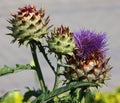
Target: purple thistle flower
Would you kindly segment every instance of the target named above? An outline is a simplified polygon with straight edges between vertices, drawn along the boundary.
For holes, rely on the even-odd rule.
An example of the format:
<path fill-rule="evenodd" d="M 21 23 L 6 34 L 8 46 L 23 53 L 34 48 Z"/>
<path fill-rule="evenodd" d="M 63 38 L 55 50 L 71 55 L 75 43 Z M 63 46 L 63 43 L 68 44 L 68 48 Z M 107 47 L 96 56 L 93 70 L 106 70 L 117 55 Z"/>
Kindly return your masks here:
<path fill-rule="evenodd" d="M 105 51 L 108 49 L 105 49 L 106 45 L 106 40 L 107 42 L 106 38 L 106 34 L 104 33 L 97 33 L 93 31 L 87 30 L 81 30 L 78 32 L 74 33 L 74 37 L 73 38 L 75 42 L 76 47 L 78 48 L 77 53 L 77 54 L 81 59 L 86 58 L 90 55 L 95 52 L 96 54 L 96 51 L 104 57 L 105 53 Z"/>

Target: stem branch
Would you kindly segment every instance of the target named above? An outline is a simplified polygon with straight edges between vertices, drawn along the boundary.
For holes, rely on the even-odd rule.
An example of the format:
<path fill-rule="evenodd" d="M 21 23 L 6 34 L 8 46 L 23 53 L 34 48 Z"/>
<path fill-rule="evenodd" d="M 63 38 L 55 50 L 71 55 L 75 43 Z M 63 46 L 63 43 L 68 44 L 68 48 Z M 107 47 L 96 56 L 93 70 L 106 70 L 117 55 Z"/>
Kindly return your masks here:
<path fill-rule="evenodd" d="M 55 72 L 56 74 L 55 69 L 52 65 L 48 58 L 42 45 L 41 44 L 40 42 L 38 46 L 38 47 L 40 51 L 40 53 L 41 51 L 43 55 L 47 62 L 53 71 L 55 75 Z"/>
<path fill-rule="evenodd" d="M 63 57 L 58 56 L 58 60 L 57 58 L 58 62 L 57 60 L 57 65 L 55 77 L 55 81 L 53 90 L 57 89 L 57 88 L 59 84 L 59 78 L 60 66 L 59 64 L 61 64 L 61 58 Z"/>

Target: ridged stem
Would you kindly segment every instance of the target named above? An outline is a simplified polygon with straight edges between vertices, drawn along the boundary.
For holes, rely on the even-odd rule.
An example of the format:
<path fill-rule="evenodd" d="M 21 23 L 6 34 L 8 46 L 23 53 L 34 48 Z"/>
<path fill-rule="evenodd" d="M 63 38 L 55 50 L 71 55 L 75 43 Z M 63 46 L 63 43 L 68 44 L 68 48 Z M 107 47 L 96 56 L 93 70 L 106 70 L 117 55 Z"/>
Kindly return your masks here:
<path fill-rule="evenodd" d="M 38 60 L 36 51 L 36 47 L 35 44 L 30 44 L 31 50 L 31 51 L 35 65 L 35 69 L 37 73 L 39 80 L 40 85 L 43 92 L 47 91 L 46 90 L 45 82 L 44 81 L 42 73 Z"/>

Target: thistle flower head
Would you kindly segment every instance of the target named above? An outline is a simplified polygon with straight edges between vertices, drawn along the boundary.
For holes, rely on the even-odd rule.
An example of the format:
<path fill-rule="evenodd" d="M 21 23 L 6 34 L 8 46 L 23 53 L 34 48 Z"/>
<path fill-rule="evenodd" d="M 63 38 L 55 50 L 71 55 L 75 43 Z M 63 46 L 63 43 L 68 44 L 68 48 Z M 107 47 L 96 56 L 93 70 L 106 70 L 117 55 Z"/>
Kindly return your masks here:
<path fill-rule="evenodd" d="M 104 33 L 97 33 L 93 31 L 86 30 L 82 30 L 80 31 L 75 33 L 73 39 L 74 37 L 75 44 L 78 49 L 77 51 L 77 55 L 82 59 L 87 57 L 92 53 L 96 53 L 100 54 L 104 56 L 105 50 L 106 52 L 105 46 L 106 48 L 106 34 Z"/>
<path fill-rule="evenodd" d="M 74 42 L 72 38 L 73 38 L 73 34 L 70 30 L 69 27 L 68 27 L 61 25 L 60 27 L 56 28 L 55 27 L 51 34 L 51 38 L 50 36 L 48 40 L 48 44 L 49 46 L 51 51 L 61 55 L 67 55 L 65 54 L 69 55 L 72 55 L 73 53 L 73 49 L 74 51 L 75 46 Z"/>
<path fill-rule="evenodd" d="M 8 34 L 15 38 L 14 39 L 12 42 L 18 41 L 20 45 L 23 44 L 27 45 L 28 44 L 35 41 L 38 42 L 40 42 L 42 37 L 44 37 L 48 32 L 48 28 L 49 30 L 50 26 L 48 26 L 49 20 L 50 22 L 49 16 L 45 18 L 45 9 L 44 11 L 41 7 L 41 9 L 37 10 L 35 6 L 28 5 L 21 8 L 18 8 L 18 12 L 15 14 L 11 14 L 13 18 L 8 20 L 8 22 L 12 25 L 10 28 L 10 26 L 7 28 L 13 32 Z"/>
<path fill-rule="evenodd" d="M 106 58 L 106 39 L 106 34 L 104 33 L 98 33 L 87 30 L 81 30 L 81 31 L 74 33 L 74 37 L 73 38 L 75 42 L 75 45 L 77 49 L 74 50 L 74 56 L 70 56 L 66 57 L 66 61 L 67 65 L 72 65 L 72 68 L 66 68 L 65 71 L 65 77 L 70 80 L 73 81 L 73 80 L 86 81 L 98 83 L 104 83 L 104 82 L 108 77 L 107 73 L 111 68 L 110 64 L 109 66 L 108 64 L 109 58 Z"/>

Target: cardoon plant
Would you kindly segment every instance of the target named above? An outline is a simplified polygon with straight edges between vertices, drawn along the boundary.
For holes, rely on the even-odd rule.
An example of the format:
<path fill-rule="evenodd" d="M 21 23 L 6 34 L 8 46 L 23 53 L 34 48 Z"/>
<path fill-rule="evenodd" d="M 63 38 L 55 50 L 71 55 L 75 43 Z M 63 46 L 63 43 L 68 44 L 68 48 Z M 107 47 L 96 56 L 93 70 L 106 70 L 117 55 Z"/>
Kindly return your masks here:
<path fill-rule="evenodd" d="M 0 103 L 56 103 L 90 103 L 93 98 L 92 96 L 91 87 L 97 88 L 103 84 L 104 84 L 105 80 L 108 79 L 108 72 L 111 68 L 111 67 L 108 63 L 109 59 L 107 56 L 107 43 L 106 33 L 98 33 L 94 31 L 86 30 L 81 30 L 77 32 L 73 33 L 70 29 L 70 28 L 63 25 L 59 27 L 54 27 L 54 29 L 50 28 L 53 26 L 49 25 L 49 20 L 50 22 L 49 16 L 45 17 L 45 10 L 41 8 L 41 9 L 37 10 L 35 6 L 28 5 L 26 6 L 18 9 L 18 10 L 17 14 L 11 14 L 13 18 L 8 20 L 8 22 L 12 25 L 7 27 L 7 28 L 12 31 L 7 35 L 11 35 L 14 38 L 12 42 L 13 43 L 17 41 L 19 45 L 19 46 L 24 45 L 28 47 L 30 47 L 32 56 L 33 56 L 33 63 L 34 65 L 29 64 L 25 65 L 21 65 L 17 64 L 16 67 L 12 67 L 6 66 L 0 69 L 0 75 L 4 75 L 9 73 L 13 73 L 19 70 L 32 70 L 36 71 L 36 73 L 39 79 L 40 86 L 41 86 L 39 90 L 34 90 L 28 89 L 28 91 L 22 96 L 19 91 L 14 91 L 10 92 L 5 95 L 0 99 Z M 42 69 L 40 63 L 39 65 L 40 60 L 38 60 L 38 56 L 36 51 L 38 48 L 41 53 L 42 53 L 45 59 L 49 65 L 48 69 L 50 69 L 53 71 L 55 79 L 53 88 L 50 90 L 47 88 L 46 83 L 44 77 L 44 75 L 41 70 Z M 52 62 L 54 61 L 49 58 L 50 54 L 54 54 L 57 65 L 55 67 Z M 35 97 L 33 98 L 30 97 Z"/>

